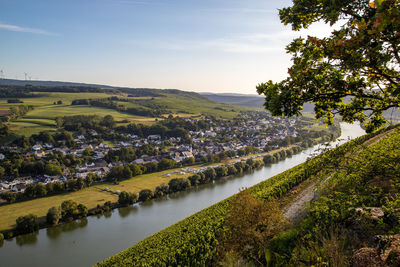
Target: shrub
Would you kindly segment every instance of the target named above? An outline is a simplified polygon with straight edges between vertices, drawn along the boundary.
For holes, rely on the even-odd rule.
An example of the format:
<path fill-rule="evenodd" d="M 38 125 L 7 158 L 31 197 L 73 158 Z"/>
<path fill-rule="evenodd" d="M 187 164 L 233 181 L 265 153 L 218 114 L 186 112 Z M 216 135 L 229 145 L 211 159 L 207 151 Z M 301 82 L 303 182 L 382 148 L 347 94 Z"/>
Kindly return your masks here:
<path fill-rule="evenodd" d="M 142 201 L 143 202 L 152 198 L 153 196 L 153 192 L 149 189 L 144 189 L 139 192 L 139 201 Z"/>
<path fill-rule="evenodd" d="M 37 216 L 32 214 L 28 214 L 30 215 L 22 216 L 18 217 L 16 220 L 16 231 L 20 234 L 24 234 L 34 232 L 38 230 L 39 229 L 39 225 Z"/>
<path fill-rule="evenodd" d="M 47 213 L 46 218 L 47 223 L 51 225 L 57 225 L 62 216 L 61 215 L 61 208 L 59 207 L 53 207 L 49 209 Z"/>

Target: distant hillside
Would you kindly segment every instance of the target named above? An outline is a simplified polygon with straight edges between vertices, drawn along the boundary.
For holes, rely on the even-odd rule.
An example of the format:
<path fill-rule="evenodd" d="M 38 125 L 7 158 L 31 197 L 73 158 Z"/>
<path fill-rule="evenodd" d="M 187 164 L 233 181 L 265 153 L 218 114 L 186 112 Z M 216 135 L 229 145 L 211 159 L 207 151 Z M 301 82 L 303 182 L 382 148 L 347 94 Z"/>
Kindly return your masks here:
<path fill-rule="evenodd" d="M 248 107 L 215 102 L 197 93 L 171 89 L 122 88 L 110 87 L 106 88 L 86 86 L 78 83 L 59 83 L 63 86 L 56 86 L 57 82 L 50 82 L 53 86 L 34 85 L 14 80 L 18 85 L 0 85 L 0 116 L 7 116 L 11 107 L 22 103 L 34 108 L 18 119 L 7 122 L 10 129 L 14 134 L 29 136 L 46 130 L 51 131 L 56 130 L 55 121 L 57 117 L 76 115 L 96 114 L 101 116 L 110 115 L 122 125 L 129 123 L 153 124 L 156 120 L 164 118 L 170 115 L 189 118 L 196 117 L 212 116 L 230 120 L 243 112 L 256 109 Z M 18 98 L 18 102 L 8 102 L 8 100 Z M 0 80 L 5 84 L 12 80 Z"/>
<path fill-rule="evenodd" d="M 222 93 L 224 94 L 204 93 L 200 93 L 200 94 L 209 99 L 216 102 L 232 104 L 244 106 L 254 107 L 263 108 L 262 104 L 264 103 L 264 98 L 260 96 L 256 95 L 236 94 Z"/>
<path fill-rule="evenodd" d="M 211 93 L 200 93 L 200 94 L 209 99 L 216 102 L 231 104 L 243 106 L 252 107 L 263 108 L 264 98 L 263 96 L 246 94 L 223 93 L 219 94 Z M 305 103 L 303 112 L 308 112 L 312 113 L 314 108 L 314 104 L 306 104 Z"/>
<path fill-rule="evenodd" d="M 105 89 L 115 89 L 119 87 L 107 86 L 108 85 L 91 84 L 84 83 L 66 82 L 54 81 L 26 80 L 5 79 L 0 79 L 0 85 L 2 86 L 6 85 L 21 86 L 29 85 L 42 86 L 50 86 L 54 87 L 67 86 L 88 87 L 91 87 Z"/>

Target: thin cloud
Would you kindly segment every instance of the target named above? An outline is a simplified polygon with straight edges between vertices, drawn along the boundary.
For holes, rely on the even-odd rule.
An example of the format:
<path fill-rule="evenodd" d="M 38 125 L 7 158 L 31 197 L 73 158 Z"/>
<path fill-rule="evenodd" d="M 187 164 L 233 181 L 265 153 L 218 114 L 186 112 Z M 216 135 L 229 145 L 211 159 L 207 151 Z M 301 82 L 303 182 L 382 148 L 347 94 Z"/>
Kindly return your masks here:
<path fill-rule="evenodd" d="M 21 32 L 28 33 L 44 35 L 49 35 L 54 36 L 58 34 L 53 33 L 40 29 L 31 28 L 8 24 L 0 23 L 0 29 L 17 32 Z"/>
<path fill-rule="evenodd" d="M 128 42 L 131 45 L 139 46 L 148 48 L 149 47 L 162 50 L 185 51 L 213 51 L 229 53 L 262 54 L 261 53 L 281 52 L 285 54 L 285 47 L 295 38 L 301 37 L 305 38 L 308 35 L 316 36 L 321 38 L 324 37 L 329 36 L 333 28 L 326 24 L 320 23 L 301 31 L 293 31 L 289 29 L 285 29 L 281 31 L 273 33 L 257 33 L 233 36 L 229 36 L 221 38 L 197 40 L 175 40 L 171 39 L 163 40 L 154 40 L 150 41 L 142 40 L 136 40 Z"/>

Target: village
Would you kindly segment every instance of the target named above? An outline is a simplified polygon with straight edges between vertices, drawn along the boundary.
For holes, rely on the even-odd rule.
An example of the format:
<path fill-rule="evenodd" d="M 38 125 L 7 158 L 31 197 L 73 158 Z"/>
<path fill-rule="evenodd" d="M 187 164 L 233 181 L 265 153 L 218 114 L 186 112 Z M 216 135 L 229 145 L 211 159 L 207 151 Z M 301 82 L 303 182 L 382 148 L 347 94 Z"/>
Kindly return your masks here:
<path fill-rule="evenodd" d="M 75 144 L 73 148 L 65 146 L 55 146 L 51 144 L 38 142 L 30 148 L 25 149 L 15 146 L 1 146 L 0 162 L 7 160 L 7 154 L 14 153 L 27 158 L 45 161 L 55 154 L 61 154 L 65 156 L 72 155 L 76 158 L 81 158 L 90 151 L 92 160 L 67 168 L 61 168 L 62 174 L 54 175 L 45 174 L 35 176 L 9 177 L 0 184 L 0 194 L 8 191 L 23 192 L 28 185 L 41 183 L 45 185 L 49 183 L 59 182 L 63 183 L 72 179 L 86 178 L 89 173 L 94 173 L 100 182 L 104 180 L 111 168 L 129 163 L 140 165 L 152 163 L 158 163 L 164 158 L 174 160 L 180 166 L 202 162 L 210 156 L 229 151 L 234 151 L 236 156 L 243 154 L 246 148 L 251 147 L 253 153 L 266 151 L 287 145 L 283 140 L 292 140 L 298 142 L 302 140 L 302 136 L 306 136 L 312 123 L 304 119 L 285 119 L 271 116 L 268 112 L 250 112 L 239 115 L 236 119 L 216 122 L 212 121 L 210 129 L 202 129 L 198 131 L 189 131 L 190 143 L 183 143 L 180 137 L 161 138 L 161 135 L 155 134 L 142 138 L 134 133 L 125 134 L 124 141 L 112 142 L 103 141 L 99 143 L 95 142 L 98 133 L 94 130 L 89 130 L 86 135 L 80 134 L 73 135 Z M 140 148 L 146 144 L 154 148 L 154 155 L 143 154 L 130 162 L 116 161 L 106 161 L 107 155 L 110 151 L 117 151 L 124 148 Z M 187 168 L 179 171 L 195 173 L 199 170 Z M 173 174 L 169 172 L 166 176 Z"/>

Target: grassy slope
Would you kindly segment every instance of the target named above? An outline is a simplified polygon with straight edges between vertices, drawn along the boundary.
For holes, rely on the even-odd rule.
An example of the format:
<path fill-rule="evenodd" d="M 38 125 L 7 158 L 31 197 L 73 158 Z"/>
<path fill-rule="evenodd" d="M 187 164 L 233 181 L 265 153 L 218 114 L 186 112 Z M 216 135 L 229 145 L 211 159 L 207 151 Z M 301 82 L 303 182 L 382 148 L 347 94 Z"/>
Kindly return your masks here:
<path fill-rule="evenodd" d="M 33 105 L 35 109 L 22 118 L 10 123 L 10 126 L 14 133 L 28 136 L 35 133 L 46 130 L 54 130 L 55 121 L 53 120 L 58 116 L 62 116 L 96 114 L 101 116 L 112 115 L 117 121 L 126 120 L 133 122 L 147 124 L 152 124 L 155 120 L 155 118 L 131 115 L 110 109 L 86 106 L 72 106 L 71 103 L 73 99 L 94 99 L 110 97 L 113 94 L 97 93 L 40 93 L 42 96 L 34 98 L 23 98 L 24 105 Z M 197 94 L 184 92 L 164 90 L 160 91 L 161 97 L 156 97 L 152 100 L 158 104 L 165 106 L 176 116 L 189 117 L 203 115 L 212 115 L 225 118 L 230 119 L 238 115 L 240 111 L 254 110 L 254 108 L 241 107 L 213 102 Z M 7 104 L 5 100 L 0 100 L 0 112 L 7 112 L 10 106 L 22 104 Z M 118 102 L 129 107 L 138 107 L 137 104 L 126 102 Z M 54 105 L 53 103 L 59 100 L 63 100 L 63 105 Z M 138 97 L 133 99 L 152 99 L 148 97 Z M 117 96 L 126 97 L 126 94 Z"/>

